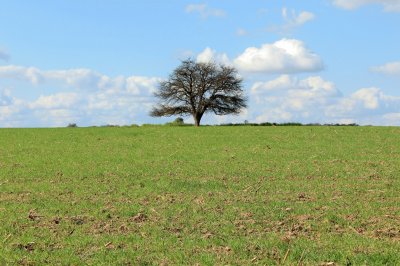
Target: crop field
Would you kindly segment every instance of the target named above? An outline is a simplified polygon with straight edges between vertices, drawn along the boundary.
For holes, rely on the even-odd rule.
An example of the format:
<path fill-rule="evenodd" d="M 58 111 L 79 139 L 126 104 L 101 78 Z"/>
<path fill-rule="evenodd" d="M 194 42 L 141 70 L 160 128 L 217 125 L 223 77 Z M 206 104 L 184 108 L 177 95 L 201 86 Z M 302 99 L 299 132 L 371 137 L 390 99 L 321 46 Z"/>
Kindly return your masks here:
<path fill-rule="evenodd" d="M 0 129 L 0 265 L 342 265 L 400 265 L 400 127 L 199 127 L 185 127 L 151 126 L 145 127 L 118 127 L 34 129 Z"/>

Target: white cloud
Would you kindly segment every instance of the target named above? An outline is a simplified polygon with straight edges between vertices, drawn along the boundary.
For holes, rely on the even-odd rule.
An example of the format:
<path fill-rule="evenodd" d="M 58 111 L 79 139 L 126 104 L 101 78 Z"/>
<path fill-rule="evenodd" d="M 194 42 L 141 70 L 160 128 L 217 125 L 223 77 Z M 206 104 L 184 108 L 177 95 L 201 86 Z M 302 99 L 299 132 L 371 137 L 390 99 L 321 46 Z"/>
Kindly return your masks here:
<path fill-rule="evenodd" d="M 37 84 L 42 80 L 42 75 L 41 71 L 36 68 L 32 67 L 26 67 L 20 66 L 9 65 L 5 66 L 0 66 L 0 78 L 5 78 L 22 80 L 31 82 L 31 83 L 36 85 Z"/>
<path fill-rule="evenodd" d="M 380 66 L 376 66 L 371 68 L 370 70 L 374 72 L 381 73 L 388 75 L 399 76 L 400 78 L 400 61 L 396 61 L 398 62 L 390 62 Z"/>
<path fill-rule="evenodd" d="M 15 66 L 11 65 L 9 66 L 0 66 L 0 78 L 26 81 L 34 85 L 49 83 L 55 83 L 64 88 L 68 88 L 77 89 L 83 91 L 87 91 L 106 90 L 110 89 L 115 90 L 126 90 L 131 93 L 136 94 L 142 94 L 150 95 L 153 91 L 149 89 L 155 86 L 160 79 L 159 78 L 137 77 L 139 76 L 125 77 L 121 76 L 113 78 L 110 77 L 89 69 L 52 70 L 48 71 L 41 70 L 33 67 Z"/>
<path fill-rule="evenodd" d="M 48 109 L 65 108 L 69 108 L 78 103 L 79 97 L 77 93 L 58 93 L 56 94 L 45 96 L 41 96 L 35 101 L 29 104 L 30 108 L 35 109 Z"/>
<path fill-rule="evenodd" d="M 312 120 L 320 121 L 323 110 L 323 106 L 334 102 L 336 98 L 340 96 L 340 92 L 335 87 L 333 83 L 325 80 L 318 76 L 314 76 L 301 80 L 287 75 L 283 75 L 273 80 L 265 82 L 256 82 L 251 89 L 251 98 L 256 104 L 254 108 L 255 118 L 256 122 L 290 122 L 288 121 L 312 122 Z"/>
<path fill-rule="evenodd" d="M 7 127 L 11 126 L 11 124 L 9 120 L 15 120 L 11 117 L 16 113 L 15 106 L 8 106 L 10 105 L 2 106 L 0 104 L 0 125 L 3 127 Z"/>
<path fill-rule="evenodd" d="M 46 71 L 35 68 L 19 66 L 0 66 L 0 79 L 7 79 L 26 82 L 29 89 L 35 90 L 35 88 L 29 88 L 30 84 L 36 87 L 45 86 L 55 87 L 53 93 L 40 96 L 34 100 L 26 100 L 13 98 L 10 90 L 3 90 L 0 94 L 0 126 L 64 126 L 72 122 L 81 125 L 100 125 L 117 123 L 122 124 L 140 123 L 146 116 L 155 99 L 151 94 L 155 91 L 160 78 L 152 77 L 132 76 L 126 77 L 122 76 L 112 77 L 87 69 L 54 70 Z"/>
<path fill-rule="evenodd" d="M 0 90 L 0 127 L 51 126 L 65 126 L 69 123 L 76 123 L 81 126 L 92 125 L 144 123 L 149 121 L 148 112 L 156 99 L 151 95 L 155 90 L 160 79 L 155 77 L 125 76 L 112 77 L 90 70 L 68 70 L 46 71 L 35 68 L 12 66 L 0 72 L 0 77 L 25 82 L 28 86 L 18 84 L 34 91 L 37 87 L 50 85 L 56 89 L 52 93 L 44 94 L 33 100 L 13 97 L 13 89 Z M 270 81 L 254 82 L 249 91 L 249 108 L 239 116 L 218 118 L 213 116 L 206 122 L 242 122 L 246 120 L 260 122 L 288 122 L 292 121 L 306 123 L 318 122 L 323 123 L 338 123 L 353 122 L 363 124 L 390 125 L 400 125 L 400 97 L 387 95 L 379 88 L 362 88 L 347 96 L 343 96 L 333 83 L 318 76 L 313 76 L 300 79 L 294 76 L 284 74 Z M 210 49 L 204 51 L 204 58 L 218 58 L 219 54 Z"/>
<path fill-rule="evenodd" d="M 300 26 L 309 21 L 313 20 L 315 17 L 315 15 L 313 13 L 305 11 L 302 11 L 299 15 L 293 14 L 293 19 L 292 21 L 294 26 Z"/>
<path fill-rule="evenodd" d="M 17 126 L 17 121 L 19 118 L 19 114 L 23 108 L 23 101 L 19 100 L 12 96 L 11 91 L 11 90 L 4 89 L 0 91 L 0 127 L 12 127 Z"/>
<path fill-rule="evenodd" d="M 326 81 L 318 76 L 312 76 L 302 80 L 299 80 L 288 75 L 282 75 L 273 80 L 265 82 L 255 82 L 250 91 L 255 98 L 257 102 L 263 102 L 263 100 L 269 101 L 271 96 L 275 100 L 282 97 L 290 103 L 297 102 L 296 106 L 304 106 L 306 102 L 326 102 L 327 97 L 328 98 L 340 96 L 340 93 L 332 82 Z"/>
<path fill-rule="evenodd" d="M 287 8 L 283 6 L 281 13 L 281 15 L 283 20 L 283 24 L 279 25 L 272 25 L 268 27 L 267 26 L 267 31 L 274 32 L 276 32 L 282 35 L 287 35 L 291 33 L 291 31 L 305 24 L 306 23 L 315 19 L 315 14 L 311 12 L 307 11 L 302 11 L 298 13 L 293 9 L 289 12 Z"/>
<path fill-rule="evenodd" d="M 394 114 L 400 113 L 400 97 L 386 95 L 380 88 L 363 88 L 346 97 L 341 98 L 334 104 L 326 107 L 325 112 L 327 118 L 334 118 L 339 119 L 350 118 L 357 123 L 364 124 L 387 125 L 400 125 L 400 121 Z"/>
<path fill-rule="evenodd" d="M 34 109 L 29 112 L 34 117 L 32 117 L 35 121 L 36 125 L 45 126 L 51 125 L 53 127 L 64 127 L 71 123 L 76 123 L 77 121 L 81 121 L 82 117 L 78 110 L 74 109 L 60 108 L 53 109 Z"/>
<path fill-rule="evenodd" d="M 280 90 L 285 90 L 290 87 L 293 86 L 293 82 L 292 78 L 288 75 L 282 75 L 277 78 L 273 80 L 265 82 L 255 82 L 251 88 L 251 93 L 255 95 L 258 95 L 268 93 L 269 91 Z"/>
<path fill-rule="evenodd" d="M 382 92 L 377 88 L 364 88 L 359 90 L 352 94 L 351 99 L 352 99 L 357 102 L 361 102 L 362 103 L 364 108 L 369 109 L 377 109 L 379 106 L 379 98 L 381 98 Z"/>
<path fill-rule="evenodd" d="M 388 113 L 383 115 L 383 120 L 386 125 L 400 125 L 400 112 L 396 113 Z"/>
<path fill-rule="evenodd" d="M 351 123 L 385 125 L 400 125 L 400 120 L 398 116 L 400 112 L 400 97 L 386 95 L 380 88 L 363 88 L 356 91 L 348 96 L 343 96 L 333 83 L 318 76 L 313 76 L 300 80 L 294 77 L 287 75 L 281 75 L 275 79 L 265 82 L 255 82 L 250 90 L 250 99 L 251 103 L 249 108 L 250 118 L 257 122 L 293 122 L 312 123 L 316 122 L 323 123 Z"/>
<path fill-rule="evenodd" d="M 262 45 L 260 48 L 254 47 L 249 47 L 242 53 L 233 59 L 230 59 L 226 53 L 219 53 L 215 50 L 209 47 L 207 47 L 197 55 L 196 60 L 199 62 L 212 62 L 221 63 L 227 65 L 233 65 L 240 71 L 244 73 L 283 74 L 307 72 L 315 72 L 323 69 L 323 63 L 321 58 L 307 48 L 303 42 L 295 39 L 282 39 L 274 43 Z"/>
<path fill-rule="evenodd" d="M 203 4 L 190 4 L 186 6 L 185 11 L 188 13 L 198 13 L 201 17 L 205 19 L 209 17 L 222 17 L 226 16 L 226 14 L 224 10 L 211 8 L 206 4 L 202 3 Z"/>
<path fill-rule="evenodd" d="M 383 5 L 385 11 L 388 12 L 400 12 L 400 0 L 333 0 L 333 3 L 337 6 L 349 10 L 356 9 L 362 6 L 372 4 L 378 4 Z"/>
<path fill-rule="evenodd" d="M 292 10 L 290 15 L 288 15 L 287 7 L 283 7 L 285 8 L 282 8 L 282 16 L 286 23 L 286 24 L 282 26 L 283 31 L 284 30 L 288 30 L 297 27 L 301 26 L 307 22 L 312 20 L 316 17 L 313 13 L 306 11 L 301 11 L 298 15 L 295 10 Z"/>
<path fill-rule="evenodd" d="M 147 96 L 151 96 L 155 91 L 158 83 L 160 80 L 159 78 L 151 77 L 153 78 L 145 77 L 132 76 L 132 77 L 127 78 L 127 86 L 126 88 L 127 92 L 133 95 Z"/>
<path fill-rule="evenodd" d="M 43 79 L 57 81 L 64 83 L 66 86 L 70 86 L 82 90 L 86 90 L 97 89 L 102 83 L 104 78 L 109 78 L 89 69 L 71 69 L 69 70 L 62 70 L 42 71 L 41 75 L 42 75 Z"/>
<path fill-rule="evenodd" d="M 227 55 L 228 54 L 222 53 L 220 54 L 218 53 L 214 50 L 208 47 L 207 47 L 196 57 L 196 61 L 199 62 L 206 63 L 211 62 L 220 63 L 226 65 L 230 65 L 232 64 L 230 60 Z"/>
<path fill-rule="evenodd" d="M 361 116 L 368 116 L 374 114 L 379 114 L 379 115 L 387 113 L 400 112 L 400 97 L 387 95 L 379 88 L 372 87 L 370 88 L 362 88 L 351 94 L 350 96 L 341 98 L 338 102 L 333 105 L 327 107 L 326 112 L 327 116 L 334 117 L 342 117 L 351 115 L 360 117 Z"/>
<path fill-rule="evenodd" d="M 240 55 L 234 60 L 234 64 L 242 71 L 247 72 L 272 73 L 288 73 L 311 72 L 319 71 L 323 69 L 323 63 L 320 57 L 306 48 L 304 42 L 294 39 L 283 39 L 271 44 L 263 44 L 260 48 L 254 47 L 249 47 Z"/>
<path fill-rule="evenodd" d="M 11 95 L 11 91 L 9 90 L 4 90 L 0 91 L 0 106 L 6 106 L 12 104 L 14 100 L 12 96 Z"/>
<path fill-rule="evenodd" d="M 288 8 L 284 7 L 283 6 L 282 10 L 281 14 L 282 12 L 282 17 L 285 19 L 287 19 L 288 15 L 287 14 L 287 9 Z"/>

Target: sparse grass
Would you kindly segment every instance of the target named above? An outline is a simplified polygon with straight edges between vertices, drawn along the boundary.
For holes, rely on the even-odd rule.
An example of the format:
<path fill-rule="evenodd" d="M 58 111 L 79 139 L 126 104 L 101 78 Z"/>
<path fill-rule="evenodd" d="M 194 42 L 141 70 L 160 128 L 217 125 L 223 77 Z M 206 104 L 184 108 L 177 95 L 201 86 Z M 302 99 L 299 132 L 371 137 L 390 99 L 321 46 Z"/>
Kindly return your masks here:
<path fill-rule="evenodd" d="M 29 129 L 0 129 L 0 264 L 49 265 L 110 265 L 207 265 L 220 264 L 243 265 L 247 264 L 264 265 L 325 265 L 395 265 L 400 263 L 400 128 L 389 127 L 159 127 Z"/>

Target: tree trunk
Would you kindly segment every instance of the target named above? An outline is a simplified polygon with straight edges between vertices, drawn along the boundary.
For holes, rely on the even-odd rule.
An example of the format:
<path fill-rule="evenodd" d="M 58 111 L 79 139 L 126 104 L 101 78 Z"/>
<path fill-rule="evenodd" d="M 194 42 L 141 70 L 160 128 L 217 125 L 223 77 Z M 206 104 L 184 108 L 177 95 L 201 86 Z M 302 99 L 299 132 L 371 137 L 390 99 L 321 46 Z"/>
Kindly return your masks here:
<path fill-rule="evenodd" d="M 195 126 L 198 127 L 200 126 L 200 121 L 202 117 L 203 114 L 199 113 L 195 113 L 197 114 L 193 114 L 194 122 L 195 122 Z"/>

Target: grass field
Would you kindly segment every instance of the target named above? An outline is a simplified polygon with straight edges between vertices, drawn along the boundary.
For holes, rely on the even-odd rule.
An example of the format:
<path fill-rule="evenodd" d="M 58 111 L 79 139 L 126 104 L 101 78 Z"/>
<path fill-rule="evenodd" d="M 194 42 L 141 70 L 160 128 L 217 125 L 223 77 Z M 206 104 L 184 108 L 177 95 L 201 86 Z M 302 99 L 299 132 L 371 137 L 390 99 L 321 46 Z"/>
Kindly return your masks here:
<path fill-rule="evenodd" d="M 0 264 L 43 265 L 111 265 L 249 265 L 400 265 L 400 127 L 160 127 L 25 129 L 0 129 Z"/>

